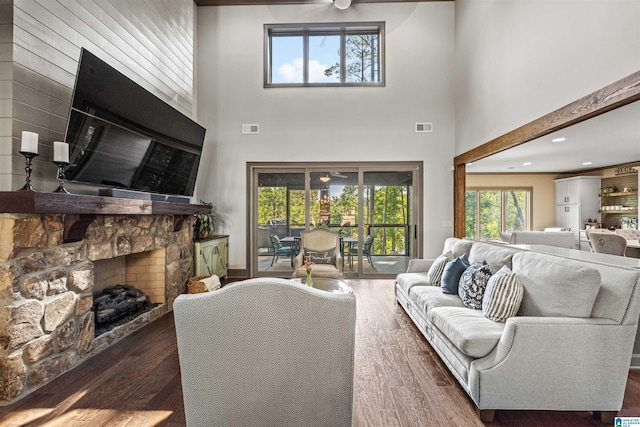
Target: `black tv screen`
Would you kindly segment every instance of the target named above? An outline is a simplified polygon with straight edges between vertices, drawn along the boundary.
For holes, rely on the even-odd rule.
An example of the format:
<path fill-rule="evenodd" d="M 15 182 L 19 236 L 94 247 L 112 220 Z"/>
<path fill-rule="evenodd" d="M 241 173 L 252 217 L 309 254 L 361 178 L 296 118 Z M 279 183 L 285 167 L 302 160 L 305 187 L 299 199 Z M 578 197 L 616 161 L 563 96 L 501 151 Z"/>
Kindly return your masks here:
<path fill-rule="evenodd" d="M 78 182 L 113 188 L 118 188 L 171 195 L 192 196 L 194 189 L 205 133 L 204 128 L 139 85 L 85 49 L 82 48 L 65 139 L 69 145 L 70 163 L 65 169 L 66 179 Z"/>

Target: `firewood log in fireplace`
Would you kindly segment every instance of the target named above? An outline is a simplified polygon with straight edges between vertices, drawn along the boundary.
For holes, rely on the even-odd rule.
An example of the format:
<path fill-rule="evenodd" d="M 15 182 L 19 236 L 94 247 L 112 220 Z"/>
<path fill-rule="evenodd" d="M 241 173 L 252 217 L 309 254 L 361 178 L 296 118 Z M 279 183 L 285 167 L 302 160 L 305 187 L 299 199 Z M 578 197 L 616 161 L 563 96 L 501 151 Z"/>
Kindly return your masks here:
<path fill-rule="evenodd" d="M 144 307 L 147 301 L 146 295 L 141 291 L 132 286 L 126 285 L 117 285 L 117 286 L 105 289 L 99 294 L 94 296 L 94 300 L 92 309 L 95 313 L 96 323 L 102 324 L 103 323 L 113 322 L 121 317 L 140 309 Z"/>

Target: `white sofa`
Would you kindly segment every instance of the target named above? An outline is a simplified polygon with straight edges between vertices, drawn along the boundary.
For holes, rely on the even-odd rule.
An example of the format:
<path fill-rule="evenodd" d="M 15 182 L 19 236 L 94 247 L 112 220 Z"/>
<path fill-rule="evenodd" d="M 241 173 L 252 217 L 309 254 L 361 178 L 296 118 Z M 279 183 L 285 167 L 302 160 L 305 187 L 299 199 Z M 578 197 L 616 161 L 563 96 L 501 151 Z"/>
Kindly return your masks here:
<path fill-rule="evenodd" d="M 466 253 L 471 263 L 486 262 L 494 273 L 504 265 L 510 267 L 524 288 L 524 294 L 518 314 L 502 323 L 491 321 L 479 310 L 468 309 L 457 294 L 444 294 L 439 286 L 431 286 L 427 277 L 434 260 L 412 260 L 406 273 L 396 276 L 396 298 L 476 405 L 482 421 L 492 421 L 495 410 L 563 410 L 592 411 L 608 421 L 621 408 L 640 315 L 640 271 L 593 262 L 585 262 L 529 251 L 522 251 L 509 246 L 450 238 L 445 241 L 444 252 L 451 251 L 456 258 Z"/>
<path fill-rule="evenodd" d="M 561 247 L 572 249 L 577 247 L 577 233 L 570 231 L 517 231 L 512 232 L 500 233 L 501 240 L 510 244 L 538 244 Z"/>

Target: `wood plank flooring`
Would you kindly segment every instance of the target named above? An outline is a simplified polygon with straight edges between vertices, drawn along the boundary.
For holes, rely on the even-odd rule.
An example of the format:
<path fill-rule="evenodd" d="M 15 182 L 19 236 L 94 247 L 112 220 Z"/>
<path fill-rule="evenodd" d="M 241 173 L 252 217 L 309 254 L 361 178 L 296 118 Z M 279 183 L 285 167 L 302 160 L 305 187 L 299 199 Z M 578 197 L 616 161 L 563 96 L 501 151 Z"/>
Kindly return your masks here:
<path fill-rule="evenodd" d="M 89 426 L 93 427 L 106 426 L 185 426 L 185 422 L 173 319 L 171 312 L 19 401 L 0 409 L 0 426 Z M 354 426 L 408 427 L 417 426 L 483 426 L 475 414 L 475 406 L 401 308 L 395 303 L 392 280 L 348 280 L 356 295 L 358 305 L 354 395 Z M 495 421 L 487 426 L 603 426 L 589 412 L 519 411 L 496 411 Z M 640 371 L 631 371 L 621 416 L 640 416 Z"/>

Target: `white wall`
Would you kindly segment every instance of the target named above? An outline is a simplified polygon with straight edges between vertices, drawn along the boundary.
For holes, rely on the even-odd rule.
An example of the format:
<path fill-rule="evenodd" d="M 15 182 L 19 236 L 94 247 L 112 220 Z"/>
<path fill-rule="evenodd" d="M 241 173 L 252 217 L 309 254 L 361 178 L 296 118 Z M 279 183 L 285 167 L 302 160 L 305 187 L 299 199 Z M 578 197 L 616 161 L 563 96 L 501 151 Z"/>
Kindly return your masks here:
<path fill-rule="evenodd" d="M 230 234 L 230 269 L 247 268 L 246 252 L 247 230 L 246 163 L 253 161 L 386 161 L 423 160 L 425 173 L 424 252 L 427 257 L 440 253 L 444 239 L 453 232 L 448 223 L 452 217 L 452 173 L 450 169 L 454 152 L 453 61 L 454 35 L 454 2 L 424 2 L 426 3 L 356 4 L 346 11 L 338 11 L 331 4 L 256 6 L 199 7 L 197 19 L 198 122 L 208 129 L 197 187 L 198 198 L 213 201 L 229 221 L 224 232 Z M 315 22 L 335 22 L 340 21 L 386 21 L 386 87 L 292 88 L 263 88 L 263 25 L 270 23 Z M 260 135 L 241 135 L 242 123 L 259 123 Z M 434 133 L 414 133 L 415 122 L 434 122 Z"/>
<path fill-rule="evenodd" d="M 546 114 L 640 69 L 640 0 L 456 0 L 455 20 L 456 24 L 456 154 L 460 154 Z"/>

